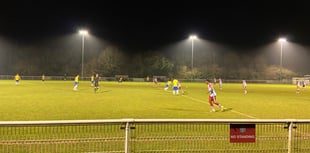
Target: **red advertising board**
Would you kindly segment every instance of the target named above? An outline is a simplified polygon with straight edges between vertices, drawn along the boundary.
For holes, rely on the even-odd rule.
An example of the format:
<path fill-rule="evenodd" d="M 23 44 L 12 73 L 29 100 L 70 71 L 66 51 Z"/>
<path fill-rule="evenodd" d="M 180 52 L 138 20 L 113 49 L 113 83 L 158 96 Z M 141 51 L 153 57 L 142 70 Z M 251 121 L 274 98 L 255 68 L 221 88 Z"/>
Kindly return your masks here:
<path fill-rule="evenodd" d="M 230 143 L 254 143 L 256 139 L 255 130 L 255 124 L 230 124 Z"/>

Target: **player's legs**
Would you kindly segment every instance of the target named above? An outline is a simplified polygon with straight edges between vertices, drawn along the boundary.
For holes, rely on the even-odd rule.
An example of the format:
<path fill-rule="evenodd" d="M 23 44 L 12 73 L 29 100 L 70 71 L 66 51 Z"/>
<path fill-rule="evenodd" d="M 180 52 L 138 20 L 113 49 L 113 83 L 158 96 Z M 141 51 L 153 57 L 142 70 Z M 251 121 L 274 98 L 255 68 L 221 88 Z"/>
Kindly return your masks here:
<path fill-rule="evenodd" d="M 73 90 L 75 90 L 76 92 L 78 85 L 78 83 L 76 82 L 74 82 L 74 86 Z"/>
<path fill-rule="evenodd" d="M 216 100 L 216 96 L 214 96 L 214 104 L 218 106 L 221 110 L 222 112 L 224 110 L 224 106 L 223 106 Z"/>
<path fill-rule="evenodd" d="M 218 106 L 221 110 L 222 112 L 224 110 L 224 106 L 223 106 L 216 100 L 216 96 L 211 96 L 213 97 L 209 96 L 209 102 L 211 107 L 211 111 L 214 112 L 215 112 L 214 105 L 214 104 Z"/>
<path fill-rule="evenodd" d="M 169 87 L 166 83 L 164 90 L 166 90 L 167 91 Z"/>
<path fill-rule="evenodd" d="M 297 86 L 296 91 L 297 94 L 301 93 L 300 92 L 300 88 L 301 87 Z"/>
<path fill-rule="evenodd" d="M 178 94 L 179 94 L 178 89 L 178 87 L 174 86 L 173 89 L 173 95 Z"/>
<path fill-rule="evenodd" d="M 182 94 L 184 94 L 184 91 L 180 85 L 178 88 L 178 89 L 182 91 Z"/>
<path fill-rule="evenodd" d="M 209 103 L 211 108 L 211 112 L 215 112 L 214 105 L 214 98 L 210 96 L 209 97 Z"/>
<path fill-rule="evenodd" d="M 99 82 L 95 81 L 94 84 L 94 92 L 96 93 L 99 89 Z"/>

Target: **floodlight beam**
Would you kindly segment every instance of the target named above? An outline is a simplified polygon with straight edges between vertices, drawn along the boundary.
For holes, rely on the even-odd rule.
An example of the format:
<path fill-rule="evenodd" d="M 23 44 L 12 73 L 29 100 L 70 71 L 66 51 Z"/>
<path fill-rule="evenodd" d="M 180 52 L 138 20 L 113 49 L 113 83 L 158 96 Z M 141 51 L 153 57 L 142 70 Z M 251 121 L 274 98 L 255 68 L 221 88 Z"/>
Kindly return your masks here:
<path fill-rule="evenodd" d="M 283 43 L 285 43 L 287 41 L 286 38 L 279 38 L 278 40 L 280 43 L 280 80 L 282 80 L 282 71 L 283 57 Z"/>

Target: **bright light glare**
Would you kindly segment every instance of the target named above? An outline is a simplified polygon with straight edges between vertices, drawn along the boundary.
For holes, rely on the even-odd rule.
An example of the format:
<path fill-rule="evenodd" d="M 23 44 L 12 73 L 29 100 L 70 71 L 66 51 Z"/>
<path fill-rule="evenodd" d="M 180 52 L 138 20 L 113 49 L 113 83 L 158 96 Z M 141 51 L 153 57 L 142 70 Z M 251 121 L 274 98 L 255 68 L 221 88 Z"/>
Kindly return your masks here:
<path fill-rule="evenodd" d="M 86 30 L 81 30 L 80 29 L 79 34 L 83 35 L 87 35 L 88 33 L 88 31 Z"/>
<path fill-rule="evenodd" d="M 197 36 L 196 35 L 192 35 L 188 38 L 193 39 L 197 39 Z"/>
<path fill-rule="evenodd" d="M 287 41 L 286 38 L 279 38 L 278 42 L 279 41 L 282 42 L 286 42 Z"/>

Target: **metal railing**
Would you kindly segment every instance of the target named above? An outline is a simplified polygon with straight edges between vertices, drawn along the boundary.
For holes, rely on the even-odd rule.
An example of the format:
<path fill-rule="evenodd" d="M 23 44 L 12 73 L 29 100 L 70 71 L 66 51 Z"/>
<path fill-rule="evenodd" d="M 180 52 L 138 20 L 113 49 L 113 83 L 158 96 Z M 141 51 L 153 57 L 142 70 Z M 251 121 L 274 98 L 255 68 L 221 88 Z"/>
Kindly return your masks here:
<path fill-rule="evenodd" d="M 124 119 L 120 120 L 81 120 L 59 121 L 12 121 L 0 122 L 0 153 L 73 153 L 77 152 L 90 153 L 147 153 L 151 152 L 166 153 L 194 152 L 231 153 L 259 153 L 263 152 L 274 153 L 301 153 L 310 152 L 310 120 L 288 120 L 230 119 Z"/>
<path fill-rule="evenodd" d="M 296 80 L 295 82 L 294 79 L 290 79 L 288 80 L 247 80 L 248 83 L 258 83 L 277 84 L 295 84 Z M 45 76 L 45 79 L 48 80 L 74 80 L 74 77 L 76 76 Z M 128 75 L 122 75 L 126 77 L 126 80 L 124 81 L 144 82 L 146 81 L 146 78 L 142 78 L 128 77 Z M 118 81 L 118 77 L 121 76 L 121 75 L 117 75 L 112 77 L 102 76 L 100 78 L 101 81 Z M 41 76 L 21 76 L 21 79 L 24 80 L 41 80 Z M 205 82 L 205 79 L 193 79 L 195 80 L 189 79 L 179 79 L 179 81 L 186 82 Z M 16 75 L 0 75 L 0 80 L 14 80 L 14 76 Z M 224 83 L 241 83 L 241 80 L 227 79 L 224 80 Z M 160 78 L 159 80 L 160 82 L 164 82 L 168 81 L 168 78 L 165 76 L 156 76 Z M 90 80 L 90 76 L 84 76 L 83 78 L 81 77 L 80 76 L 80 80 Z M 303 78 L 307 81 L 307 84 L 309 84 L 308 77 L 306 78 L 307 77 Z M 152 79 L 149 80 L 152 82 Z"/>

